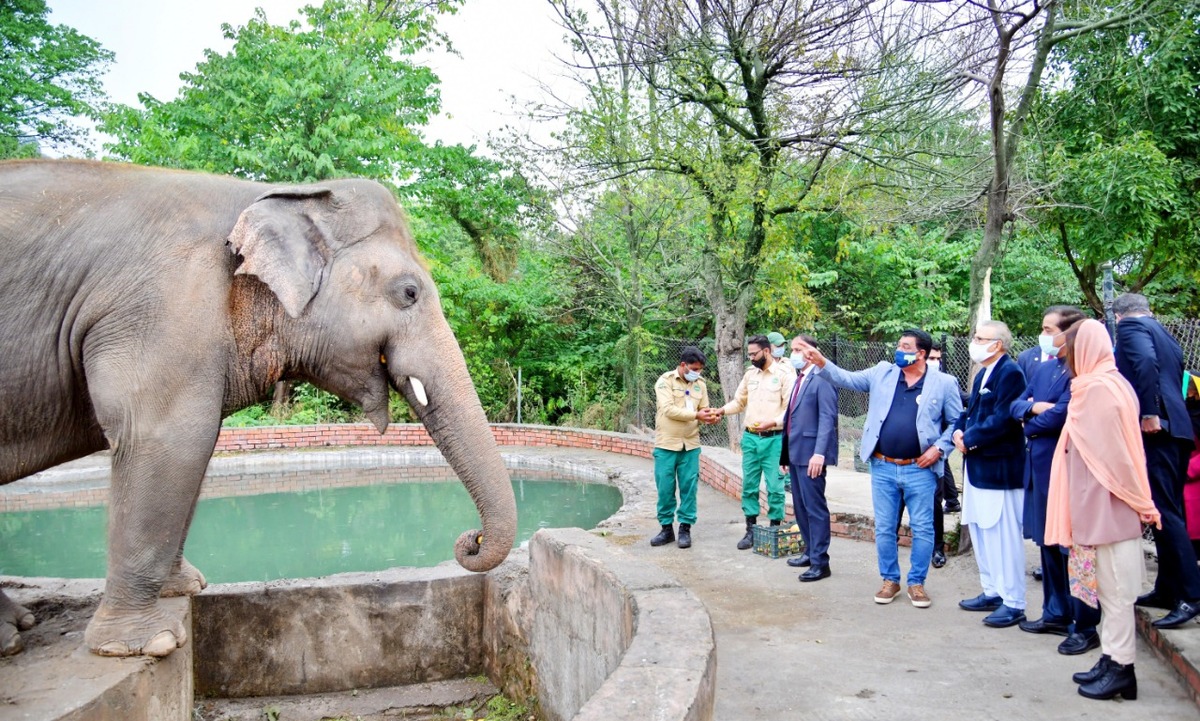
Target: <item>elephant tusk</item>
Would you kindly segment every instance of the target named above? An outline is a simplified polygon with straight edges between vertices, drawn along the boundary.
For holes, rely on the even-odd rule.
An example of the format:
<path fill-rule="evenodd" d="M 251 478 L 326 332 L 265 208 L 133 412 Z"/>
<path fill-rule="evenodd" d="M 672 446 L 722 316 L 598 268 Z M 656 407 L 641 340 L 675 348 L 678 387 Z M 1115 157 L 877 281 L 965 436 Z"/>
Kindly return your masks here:
<path fill-rule="evenodd" d="M 422 406 L 428 406 L 428 400 L 425 389 L 421 381 L 414 377 L 409 377 L 409 381 L 416 399 Z"/>

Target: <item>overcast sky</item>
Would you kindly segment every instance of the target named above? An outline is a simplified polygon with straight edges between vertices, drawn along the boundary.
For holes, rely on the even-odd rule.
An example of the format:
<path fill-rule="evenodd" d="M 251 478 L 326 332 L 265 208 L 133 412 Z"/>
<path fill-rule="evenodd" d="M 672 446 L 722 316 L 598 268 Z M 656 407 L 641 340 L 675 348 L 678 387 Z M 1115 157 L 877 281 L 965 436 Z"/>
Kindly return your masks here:
<path fill-rule="evenodd" d="M 558 66 L 553 56 L 563 37 L 545 0 L 468 0 L 457 15 L 445 18 L 441 25 L 462 57 L 441 54 L 426 61 L 441 78 L 443 115 L 430 125 L 426 137 L 451 143 L 483 145 L 489 133 L 514 122 L 510 94 L 525 99 L 536 97 L 537 81 L 553 85 Z M 299 17 L 298 8 L 319 0 L 49 0 L 51 22 L 68 25 L 96 40 L 117 56 L 103 81 L 111 100 L 137 106 L 137 93 L 147 92 L 163 102 L 176 97 L 181 72 L 193 70 L 207 47 L 225 53 L 232 45 L 221 36 L 221 23 L 241 26 L 252 16 L 254 8 L 262 6 L 270 23 L 280 25 Z"/>

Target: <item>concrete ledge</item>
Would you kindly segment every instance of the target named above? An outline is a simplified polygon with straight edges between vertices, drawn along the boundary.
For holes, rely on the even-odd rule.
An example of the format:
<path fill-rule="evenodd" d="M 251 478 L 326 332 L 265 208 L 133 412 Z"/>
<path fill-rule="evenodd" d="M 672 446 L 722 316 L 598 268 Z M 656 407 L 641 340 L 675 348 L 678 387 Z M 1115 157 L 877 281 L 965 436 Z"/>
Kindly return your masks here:
<path fill-rule="evenodd" d="M 27 649 L 18 656 L 0 659 L 0 718 L 27 721 L 190 721 L 192 714 L 193 642 L 162 659 L 142 658 L 114 659 L 95 656 L 82 646 L 82 632 L 99 602 L 102 580 L 22 579 L 4 577 L 5 593 L 31 610 L 41 623 L 22 635 Z M 189 623 L 190 606 L 185 598 L 163 599 L 164 608 Z"/>
<path fill-rule="evenodd" d="M 1179 629 L 1161 631 L 1151 625 L 1152 617 L 1143 608 L 1136 608 L 1136 620 L 1139 633 L 1153 650 L 1176 674 L 1196 705 L 1200 707 L 1200 671 L 1196 664 L 1200 659 L 1200 635 L 1192 624 Z"/>
<path fill-rule="evenodd" d="M 455 563 L 424 569 L 404 568 L 369 574 L 341 574 L 320 579 L 214 585 L 194 598 L 195 687 L 197 695 L 229 698 L 317 693 L 438 681 L 480 674 L 483 669 L 481 645 L 484 576 L 460 569 Z"/>
<path fill-rule="evenodd" d="M 661 572 L 628 558 L 597 537 L 578 529 L 548 529 L 537 532 L 529 543 L 529 590 L 535 609 L 527 654 L 535 670 L 542 715 L 551 721 L 633 719 L 709 720 L 713 716 L 716 673 L 716 645 L 708 612 L 694 595 L 671 579 L 664 579 Z"/>

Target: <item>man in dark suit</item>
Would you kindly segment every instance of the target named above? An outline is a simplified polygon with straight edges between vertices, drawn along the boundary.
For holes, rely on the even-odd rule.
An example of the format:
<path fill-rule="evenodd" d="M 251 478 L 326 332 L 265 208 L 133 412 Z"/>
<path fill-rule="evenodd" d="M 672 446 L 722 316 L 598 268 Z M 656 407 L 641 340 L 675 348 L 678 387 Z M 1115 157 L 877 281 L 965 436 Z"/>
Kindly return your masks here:
<path fill-rule="evenodd" d="M 828 550 L 830 543 L 830 516 L 825 495 L 827 467 L 838 463 L 838 390 L 814 371 L 804 355 L 805 345 L 818 348 L 816 340 L 809 336 L 798 336 L 792 343 L 791 365 L 796 368 L 798 376 L 785 413 L 784 440 L 781 450 L 780 465 L 788 469 L 796 521 L 806 545 L 806 553 L 800 557 L 787 560 L 792 567 L 811 566 L 798 577 L 801 582 L 818 581 L 831 575 Z"/>
<path fill-rule="evenodd" d="M 979 596 L 961 601 L 960 608 L 972 611 L 992 611 L 983 621 L 986 625 L 997 628 L 1012 626 L 1025 619 L 1025 571 L 1022 528 L 1024 496 L 1023 454 L 1025 443 L 1020 423 L 1011 419 L 1010 406 L 1026 388 L 1026 381 L 1018 364 L 1007 356 L 1013 338 L 1007 326 L 998 320 L 979 323 L 969 349 L 971 360 L 983 366 L 974 379 L 967 409 L 958 419 L 953 437 L 956 446 L 965 457 L 965 472 L 962 520 L 969 527 L 983 591 Z"/>
<path fill-rule="evenodd" d="M 1162 517 L 1162 527 L 1154 531 L 1159 567 L 1153 591 L 1138 598 L 1138 605 L 1167 609 L 1170 613 L 1151 624 L 1157 628 L 1176 628 L 1200 615 L 1200 572 L 1184 521 L 1182 494 L 1189 454 L 1193 446 L 1193 430 L 1182 393 L 1183 355 L 1179 345 L 1152 315 L 1146 298 L 1138 294 L 1124 294 L 1114 301 L 1113 310 L 1117 320 L 1116 361 L 1118 369 L 1134 388 L 1140 407 L 1142 437 L 1146 455 L 1152 498 Z"/>
<path fill-rule="evenodd" d="M 1039 545 L 1042 568 L 1043 605 L 1041 619 L 1021 621 L 1019 627 L 1028 633 L 1061 635 L 1068 637 L 1057 646 L 1060 654 L 1072 655 L 1084 653 L 1100 645 L 1097 629 L 1101 612 L 1070 595 L 1067 549 L 1044 543 L 1051 465 L 1070 402 L 1070 375 L 1065 359 L 1065 338 L 1067 330 L 1085 317 L 1079 309 L 1069 306 L 1052 306 L 1045 311 L 1037 351 L 1051 359 L 1045 362 L 1038 361 L 1021 397 L 1010 405 L 1011 418 L 1022 423 L 1026 440 L 1024 467 L 1025 491 L 1023 528 L 1025 536 Z"/>

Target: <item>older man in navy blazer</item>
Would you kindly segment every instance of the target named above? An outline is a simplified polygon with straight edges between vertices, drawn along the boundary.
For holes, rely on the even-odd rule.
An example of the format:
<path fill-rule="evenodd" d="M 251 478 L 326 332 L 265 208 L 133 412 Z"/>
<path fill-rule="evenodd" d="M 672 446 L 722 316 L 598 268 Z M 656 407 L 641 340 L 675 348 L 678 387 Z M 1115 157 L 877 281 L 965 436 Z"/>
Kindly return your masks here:
<path fill-rule="evenodd" d="M 805 556 L 787 561 L 792 566 L 811 566 L 798 577 L 801 582 L 818 581 L 831 575 L 828 550 L 830 543 L 830 516 L 825 495 L 827 466 L 838 464 L 838 393 L 836 388 L 814 373 L 815 369 L 804 356 L 805 347 L 818 347 L 816 340 L 809 336 L 799 336 L 792 341 L 791 365 L 797 370 L 798 376 L 786 410 L 784 425 L 784 441 L 781 448 L 780 465 L 788 468 L 795 517 L 806 545 Z"/>
<path fill-rule="evenodd" d="M 1024 510 L 1024 437 L 1021 424 L 1010 416 L 1010 405 L 1020 398 L 1027 384 L 1021 367 L 1007 355 L 1013 338 L 1006 324 L 997 320 L 979 323 L 969 348 L 971 359 L 982 366 L 974 380 L 966 412 L 959 419 L 952 438 L 966 461 L 962 521 L 969 526 L 983 591 L 979 596 L 959 602 L 962 609 L 973 611 L 992 611 L 983 621 L 987 626 L 1008 628 L 1025 620 L 1025 571 L 1022 526 Z"/>
<path fill-rule="evenodd" d="M 944 458 L 952 450 L 951 433 L 962 409 L 958 386 L 951 376 L 927 367 L 926 360 L 932 347 L 932 337 L 918 328 L 903 331 L 895 349 L 895 363 L 884 362 L 858 372 L 849 372 L 830 362 L 815 348 L 804 348 L 806 360 L 817 365 L 822 375 L 839 388 L 870 392 L 860 451 L 862 460 L 870 464 L 877 558 L 883 583 L 873 600 L 879 604 L 890 604 L 901 591 L 896 526 L 903 507 L 908 509 L 912 538 L 907 594 L 914 607 L 927 608 L 932 602 L 924 587 L 933 551 L 933 498 L 943 470 Z"/>
<path fill-rule="evenodd" d="M 1176 628 L 1200 615 L 1200 573 L 1184 520 L 1182 495 L 1189 455 L 1193 445 L 1193 429 L 1182 392 L 1183 356 L 1180 346 L 1151 314 L 1147 298 L 1137 294 L 1124 294 L 1114 301 L 1113 310 L 1118 321 L 1115 354 L 1118 369 L 1134 388 L 1140 406 L 1142 435 L 1153 502 L 1162 516 L 1162 527 L 1153 531 L 1159 567 L 1154 590 L 1138 599 L 1138 605 L 1163 608 L 1171 611 L 1163 618 L 1152 623 L 1156 628 Z"/>

